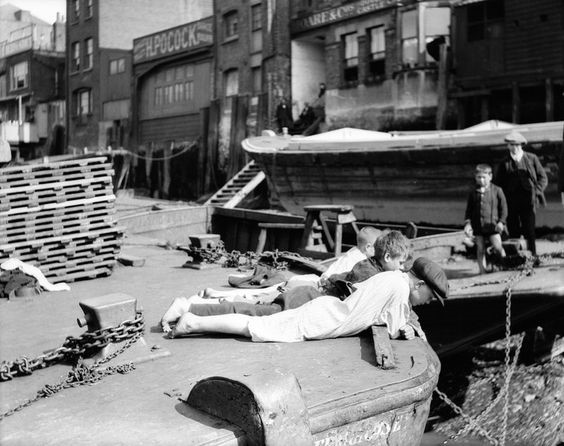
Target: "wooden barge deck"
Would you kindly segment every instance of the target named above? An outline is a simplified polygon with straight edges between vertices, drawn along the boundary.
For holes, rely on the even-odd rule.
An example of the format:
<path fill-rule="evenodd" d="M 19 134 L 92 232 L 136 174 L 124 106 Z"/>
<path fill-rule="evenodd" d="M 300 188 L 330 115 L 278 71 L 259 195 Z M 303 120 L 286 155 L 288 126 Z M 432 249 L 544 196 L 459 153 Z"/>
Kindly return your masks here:
<path fill-rule="evenodd" d="M 0 349 L 3 359 L 13 360 L 22 356 L 34 357 L 61 345 L 67 335 L 79 336 L 84 330 L 75 323 L 76 318 L 83 316 L 78 303 L 84 299 L 119 292 L 135 297 L 143 308 L 146 320 L 145 339 L 149 347 L 160 346 L 153 354 L 171 352 L 152 361 L 140 363 L 130 374 L 110 376 L 95 384 L 64 390 L 0 421 L 0 443 L 4 445 L 55 445 L 68 444 L 91 445 L 174 445 L 242 445 L 248 441 L 241 429 L 190 407 L 184 401 L 196 382 L 211 376 L 238 376 L 251 377 L 277 371 L 293 373 L 299 382 L 309 417 L 315 445 L 337 444 L 337 440 L 359 444 L 417 444 L 422 434 L 440 367 L 437 357 L 430 347 L 420 340 L 393 342 L 398 369 L 385 371 L 376 367 L 371 337 L 358 336 L 349 338 L 292 344 L 256 344 L 245 339 L 220 336 L 200 336 L 171 340 L 165 339 L 156 324 L 173 297 L 191 294 L 207 286 L 227 285 L 227 276 L 232 270 L 217 267 L 199 271 L 182 268 L 187 256 L 181 251 L 160 248 L 139 237 L 128 237 L 123 252 L 146 259 L 144 267 L 118 266 L 110 277 L 72 283 L 70 291 L 0 301 Z M 59 382 L 71 368 L 66 365 L 56 365 L 0 384 L 0 396 L 2 413 L 31 398 L 45 385 Z"/>

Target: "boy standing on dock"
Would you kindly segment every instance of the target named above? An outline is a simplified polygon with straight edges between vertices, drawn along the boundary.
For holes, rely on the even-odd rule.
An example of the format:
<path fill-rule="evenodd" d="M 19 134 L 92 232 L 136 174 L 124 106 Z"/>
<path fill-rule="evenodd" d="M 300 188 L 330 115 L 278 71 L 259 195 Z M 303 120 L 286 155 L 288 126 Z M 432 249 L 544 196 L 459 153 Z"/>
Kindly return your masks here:
<path fill-rule="evenodd" d="M 474 236 L 477 248 L 477 258 L 480 274 L 487 272 L 486 251 L 486 238 L 489 240 L 498 259 L 506 256 L 502 243 L 501 235 L 505 229 L 505 225 L 508 213 L 506 199 L 502 189 L 491 182 L 492 178 L 492 168 L 486 164 L 476 165 L 475 176 L 476 187 L 468 196 L 465 218 L 464 232 L 470 237 Z"/>

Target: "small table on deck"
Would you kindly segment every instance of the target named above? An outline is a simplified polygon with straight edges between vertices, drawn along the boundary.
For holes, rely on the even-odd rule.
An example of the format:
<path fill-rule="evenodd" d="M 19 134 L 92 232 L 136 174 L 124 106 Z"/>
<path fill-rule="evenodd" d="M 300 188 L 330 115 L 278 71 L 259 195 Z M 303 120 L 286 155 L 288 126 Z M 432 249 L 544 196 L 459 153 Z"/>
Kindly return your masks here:
<path fill-rule="evenodd" d="M 321 225 L 328 248 L 335 256 L 339 256 L 342 251 L 342 237 L 343 225 L 347 224 L 351 224 L 356 234 L 359 231 L 353 211 L 354 206 L 350 205 L 312 205 L 303 207 L 307 214 L 302 238 L 301 245 L 306 254 L 312 254 L 307 249 L 307 244 L 316 223 Z M 326 217 L 322 213 L 329 213 L 336 214 L 336 221 L 334 239 L 329 230 Z"/>

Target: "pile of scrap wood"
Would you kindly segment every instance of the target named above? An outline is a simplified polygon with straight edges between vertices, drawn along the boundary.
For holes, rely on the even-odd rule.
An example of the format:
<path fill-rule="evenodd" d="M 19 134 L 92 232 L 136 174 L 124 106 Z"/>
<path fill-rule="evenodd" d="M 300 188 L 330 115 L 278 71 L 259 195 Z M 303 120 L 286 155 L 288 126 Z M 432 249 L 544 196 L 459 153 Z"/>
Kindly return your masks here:
<path fill-rule="evenodd" d="M 9 258 L 15 258 L 38 267 L 49 280 L 57 282 L 110 275 L 119 253 L 125 229 L 116 225 L 112 177 L 113 173 L 112 166 L 105 157 L 94 157 L 39 164 L 30 164 L 11 166 L 0 169 L 0 263 Z"/>

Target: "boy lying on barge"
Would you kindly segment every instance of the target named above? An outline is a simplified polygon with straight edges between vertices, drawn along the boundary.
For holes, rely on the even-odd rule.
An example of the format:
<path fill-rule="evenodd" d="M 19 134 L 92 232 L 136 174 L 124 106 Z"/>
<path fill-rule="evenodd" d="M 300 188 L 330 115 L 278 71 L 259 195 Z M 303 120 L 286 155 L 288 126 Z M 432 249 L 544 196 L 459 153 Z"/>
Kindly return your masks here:
<path fill-rule="evenodd" d="M 244 297 L 230 291 L 219 293 L 211 299 L 200 294 L 189 297 L 179 297 L 175 299 L 160 322 L 164 332 L 170 331 L 169 321 L 176 321 L 184 313 L 188 311 L 199 316 L 206 316 L 235 313 L 253 316 L 264 316 L 299 307 L 309 301 L 324 295 L 328 295 L 344 299 L 351 293 L 355 283 L 361 282 L 379 272 L 399 270 L 410 254 L 410 242 L 400 231 L 387 231 L 378 237 L 378 233 L 367 232 L 363 237 L 360 233 L 358 247 L 353 248 L 336 261 L 342 266 L 330 269 L 334 274 L 319 277 L 315 275 L 297 275 L 281 286 L 262 294 L 254 294 L 255 298 L 237 289 L 235 293 L 244 293 Z M 355 264 L 349 260 L 359 260 Z"/>
<path fill-rule="evenodd" d="M 386 325 L 388 332 L 392 338 L 404 337 L 411 340 L 416 334 L 409 322 L 413 306 L 425 304 L 436 298 L 442 303 L 448 296 L 448 281 L 444 272 L 439 265 L 426 258 L 420 257 L 414 261 L 412 268 L 406 273 L 398 271 L 388 271 L 377 274 L 364 281 L 357 284 L 354 292 L 343 300 L 333 296 L 320 296 L 297 308 L 287 310 L 267 316 L 251 316 L 243 314 L 228 314 L 209 316 L 197 316 L 189 311 L 180 315 L 175 327 L 168 334 L 172 338 L 194 333 L 211 332 L 233 334 L 249 337 L 256 342 L 298 342 L 306 340 L 333 338 L 357 334 L 373 325 Z"/>

